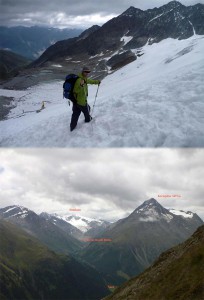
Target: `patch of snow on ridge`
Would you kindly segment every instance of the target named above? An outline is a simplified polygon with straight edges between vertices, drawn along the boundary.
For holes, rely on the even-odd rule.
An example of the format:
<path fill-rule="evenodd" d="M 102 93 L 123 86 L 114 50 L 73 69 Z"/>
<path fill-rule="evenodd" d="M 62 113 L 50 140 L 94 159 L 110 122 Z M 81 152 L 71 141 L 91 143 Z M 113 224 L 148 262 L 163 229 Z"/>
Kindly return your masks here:
<path fill-rule="evenodd" d="M 14 205 L 16 206 L 13 206 L 7 210 L 3 212 L 4 214 L 10 212 L 8 211 L 14 210 L 18 208 L 21 210 L 18 214 L 27 213 L 28 211 L 25 207 L 18 205 Z"/>
<path fill-rule="evenodd" d="M 154 222 L 158 221 L 162 219 L 164 219 L 169 223 L 173 217 L 172 215 L 168 214 L 164 214 L 162 213 L 161 215 L 156 212 L 152 213 L 153 212 L 145 212 L 144 215 L 145 215 L 144 217 L 140 217 L 139 220 L 139 221 L 144 222 Z"/>
<path fill-rule="evenodd" d="M 195 215 L 191 212 L 186 212 L 181 210 L 169 209 L 170 212 L 175 215 L 179 215 L 184 217 L 185 218 L 193 218 L 193 215 Z"/>
<path fill-rule="evenodd" d="M 144 222 L 154 222 L 159 220 L 154 216 L 149 216 L 146 218 L 141 217 L 140 216 L 139 221 Z"/>
<path fill-rule="evenodd" d="M 53 64 L 52 67 L 61 68 L 62 66 L 63 65 L 57 64 Z"/>
<path fill-rule="evenodd" d="M 193 30 L 194 36 L 196 35 L 195 29 L 192 23 L 192 22 L 189 21 L 190 25 L 191 25 Z"/>
<path fill-rule="evenodd" d="M 170 11 L 163 13 L 159 15 L 158 15 L 150 20 L 149 23 L 156 19 L 160 18 L 162 16 L 167 14 L 172 11 L 174 10 L 172 8 Z"/>
<path fill-rule="evenodd" d="M 169 214 L 163 214 L 162 212 L 162 218 L 164 219 L 169 223 L 173 218 L 173 216 Z"/>
<path fill-rule="evenodd" d="M 27 215 L 27 210 L 26 210 L 19 212 L 10 216 L 11 217 L 13 217 L 19 215 L 19 217 L 23 217 L 22 216 L 26 217 Z"/>
<path fill-rule="evenodd" d="M 20 214 L 20 218 L 24 218 L 28 215 L 26 213 L 21 215 Z"/>
<path fill-rule="evenodd" d="M 162 16 L 164 13 L 163 13 L 159 15 L 158 15 L 150 20 L 149 23 L 158 18 Z"/>
<path fill-rule="evenodd" d="M 105 54 L 102 52 L 99 54 L 97 54 L 93 56 L 90 56 L 89 59 L 94 59 L 92 58 L 103 56 Z"/>
<path fill-rule="evenodd" d="M 124 36 L 121 38 L 121 42 L 122 40 L 124 42 L 124 46 L 125 45 L 132 40 L 133 36 Z"/>
<path fill-rule="evenodd" d="M 146 210 L 148 207 L 148 211 L 145 211 L 144 214 L 148 216 L 154 216 L 152 215 L 157 216 L 159 216 L 159 213 L 154 209 L 156 208 L 150 206 L 145 208 Z"/>
<path fill-rule="evenodd" d="M 16 207 L 11 207 L 13 208 L 10 208 L 6 211 L 3 212 L 4 214 L 12 210 L 16 209 Z"/>

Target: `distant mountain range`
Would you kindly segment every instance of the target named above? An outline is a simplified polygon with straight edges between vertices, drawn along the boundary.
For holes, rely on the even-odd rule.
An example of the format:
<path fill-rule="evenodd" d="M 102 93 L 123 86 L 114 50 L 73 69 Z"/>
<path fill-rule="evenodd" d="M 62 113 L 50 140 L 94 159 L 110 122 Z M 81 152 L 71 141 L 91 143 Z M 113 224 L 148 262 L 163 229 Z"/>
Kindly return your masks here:
<path fill-rule="evenodd" d="M 4 88 L 23 89 L 39 83 L 57 79 L 64 80 L 66 74 L 71 73 L 79 73 L 83 65 L 89 65 L 92 71 L 91 76 L 93 78 L 100 79 L 134 61 L 139 60 L 141 56 L 145 55 L 143 46 L 157 43 L 167 38 L 180 39 L 186 39 L 194 35 L 204 35 L 204 5 L 199 3 L 193 6 L 186 6 L 177 1 L 172 1 L 158 8 L 150 9 L 144 11 L 132 6 L 130 7 L 120 15 L 110 20 L 102 26 L 95 25 L 82 32 L 68 32 L 57 29 L 53 29 L 33 27 L 25 30 L 31 30 L 31 32 L 20 35 L 22 28 L 8 29 L 15 32 L 10 35 L 3 27 L 1 35 L 3 36 L 1 48 L 11 49 L 13 51 L 36 59 L 15 78 L 3 83 Z"/>
<path fill-rule="evenodd" d="M 153 265 L 140 275 L 130 280 L 117 289 L 113 294 L 105 298 L 104 300 L 122 300 L 126 299 L 131 300 L 147 300 L 172 299 L 181 300 L 185 299 L 192 300 L 199 300 L 204 299 L 204 226 L 200 226 L 197 230 L 187 241 L 165 252 L 155 261 Z"/>
<path fill-rule="evenodd" d="M 71 231 L 74 229 L 76 232 L 78 230 L 69 224 L 66 224 L 68 229 L 65 231 L 60 228 L 45 218 L 38 215 L 34 212 L 24 207 L 20 206 L 9 206 L 0 210 L 0 218 L 7 220 L 12 223 L 23 229 L 28 233 L 35 237 L 45 245 L 49 247 L 52 250 L 58 253 L 62 253 L 67 254 L 73 253 L 83 247 L 83 243 L 78 240 L 72 236 Z"/>
<path fill-rule="evenodd" d="M 167 209 L 163 207 L 154 199 L 149 199 L 140 206 L 127 217 L 112 224 L 101 234 L 96 239 L 107 238 L 112 241 L 108 243 L 92 242 L 85 248 L 81 252 L 81 258 L 88 262 L 101 272 L 109 284 L 118 285 L 143 271 L 152 264 L 155 259 L 164 251 L 186 240 L 203 222 L 197 215 L 190 212 L 186 213 Z"/>
<path fill-rule="evenodd" d="M 0 44 L 0 49 L 8 50 L 32 60 L 37 58 L 51 45 L 58 41 L 78 36 L 83 31 L 80 29 L 64 29 L 41 27 L 37 26 L 27 27 L 20 26 L 16 27 L 6 27 L 0 26 L 0 37 L 1 35 Z"/>
<path fill-rule="evenodd" d="M 176 1 L 172 1 L 167 4 L 160 7 L 143 11 L 132 6 L 116 18 L 111 19 L 101 27 L 95 27 L 90 31 L 88 35 L 80 36 L 77 38 L 60 41 L 48 48 L 31 66 L 36 67 L 49 67 L 53 62 L 61 64 L 63 66 L 73 61 L 83 64 L 88 61 L 90 65 L 97 75 L 107 74 L 108 71 L 117 69 L 133 61 L 143 54 L 139 49 L 146 44 L 152 44 L 168 38 L 181 39 L 186 39 L 195 34 L 200 35 L 204 34 L 204 4 L 198 4 L 187 7 Z M 137 49 L 139 51 L 131 51 Z"/>
<path fill-rule="evenodd" d="M 38 215 L 32 211 L 22 206 L 10 206 L 0 209 L 0 233 L 1 239 L 0 256 L 1 260 L 0 271 L 0 295 L 2 299 L 43 299 L 94 300 L 100 299 L 109 294 L 107 286 L 117 286 L 134 276 L 141 273 L 153 263 L 155 259 L 158 259 L 155 264 L 138 277 L 129 281 L 115 292 L 110 299 L 122 300 L 125 294 L 131 295 L 137 286 L 139 298 L 129 298 L 130 300 L 137 299 L 159 299 L 165 285 L 170 285 L 172 289 L 165 288 L 165 292 L 168 296 L 185 295 L 183 288 L 186 280 L 190 280 L 188 269 L 193 267 L 192 274 L 195 279 L 190 282 L 192 295 L 200 294 L 202 283 L 199 281 L 203 268 L 197 269 L 203 262 L 203 227 L 197 231 L 193 237 L 183 245 L 179 245 L 175 249 L 171 249 L 158 258 L 162 252 L 186 240 L 203 222 L 195 213 L 163 208 L 154 198 L 146 201 L 133 211 L 129 216 L 114 223 L 82 217 L 63 215 L 51 215 L 45 212 Z M 96 235 L 86 235 L 91 230 L 98 230 L 101 225 L 101 232 Z M 174 286 L 175 274 L 183 274 L 178 283 Z M 186 288 L 187 296 L 190 288 Z M 79 241 L 85 237 L 85 242 Z"/>
<path fill-rule="evenodd" d="M 73 226 L 73 228 L 78 229 L 77 231 L 71 230 L 71 234 L 76 237 L 88 236 L 93 237 L 106 229 L 111 223 L 103 220 L 98 220 L 81 216 L 79 215 L 61 214 L 61 215 L 56 213 L 52 214 L 45 213 L 41 213 L 40 215 L 50 221 L 54 224 L 62 228 L 68 224 Z"/>
<path fill-rule="evenodd" d="M 172 209 L 167 209 L 160 205 L 156 200 L 152 198 L 146 201 L 132 212 L 129 216 L 114 223 L 77 216 L 42 213 L 38 215 L 26 208 L 19 206 L 11 206 L 0 209 L 0 218 L 8 221 L 23 229 L 54 251 L 58 253 L 70 254 L 81 261 L 87 262 L 98 270 L 106 280 L 107 284 L 114 285 L 118 285 L 143 271 L 152 264 L 155 259 L 164 251 L 186 240 L 203 222 L 195 213 L 180 211 Z"/>

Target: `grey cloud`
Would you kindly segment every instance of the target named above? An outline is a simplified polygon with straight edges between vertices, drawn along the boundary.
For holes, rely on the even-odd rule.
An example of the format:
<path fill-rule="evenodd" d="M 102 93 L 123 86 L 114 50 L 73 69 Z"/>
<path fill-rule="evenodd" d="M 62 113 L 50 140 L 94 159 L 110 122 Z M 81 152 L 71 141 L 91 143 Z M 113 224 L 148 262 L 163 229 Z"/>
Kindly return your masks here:
<path fill-rule="evenodd" d="M 133 210 L 145 200 L 151 197 L 157 198 L 162 205 L 186 210 L 190 209 L 204 216 L 204 202 L 203 195 L 204 189 L 202 184 L 204 149 L 193 151 L 186 149 L 179 150 L 173 149 L 102 149 L 33 149 L 5 150 L 1 149 L 0 154 L 0 168 L 5 170 L 0 175 L 0 186 L 1 206 L 12 205 L 14 200 L 20 204 L 39 211 L 39 209 L 46 211 L 60 207 L 67 209 L 71 206 L 76 205 L 84 208 L 91 217 L 101 215 L 110 219 L 113 211 L 117 215 L 124 215 Z M 160 193 L 181 194 L 181 198 L 175 199 L 161 199 L 157 197 Z"/>
<path fill-rule="evenodd" d="M 149 8 L 158 7 L 169 2 L 168 0 L 154 0 L 150 1 L 136 0 L 111 0 L 97 1 L 97 6 L 95 0 L 88 0 L 84 1 L 80 0 L 73 1 L 61 0 L 60 2 L 55 0 L 34 1 L 24 0 L 1 0 L 1 15 L 0 24 L 11 26 L 18 25 L 41 25 L 54 26 L 58 27 L 63 25 L 72 27 L 76 26 L 87 27 L 91 25 L 89 20 L 82 19 L 77 21 L 74 19 L 77 17 L 90 16 L 94 14 L 98 14 L 102 17 L 121 14 L 124 11 L 130 6 L 134 6 L 144 10 Z M 197 1 L 195 0 L 181 0 L 180 2 L 186 5 L 193 5 L 197 3 L 204 3 L 204 0 Z M 92 21 L 99 25 L 106 19 L 95 19 Z M 59 15 L 59 13 L 64 13 L 64 15 Z"/>

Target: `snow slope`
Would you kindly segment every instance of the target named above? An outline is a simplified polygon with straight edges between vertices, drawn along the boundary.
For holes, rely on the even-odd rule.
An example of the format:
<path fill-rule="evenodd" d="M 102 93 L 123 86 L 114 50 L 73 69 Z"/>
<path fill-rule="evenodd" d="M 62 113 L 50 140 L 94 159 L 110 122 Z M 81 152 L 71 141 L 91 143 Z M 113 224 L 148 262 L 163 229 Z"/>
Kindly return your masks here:
<path fill-rule="evenodd" d="M 185 218 L 193 218 L 193 213 L 188 211 L 188 212 L 183 211 L 181 210 L 169 209 L 170 212 L 175 215 L 180 215 L 184 217 Z"/>
<path fill-rule="evenodd" d="M 9 114 L 8 119 L 0 122 L 0 147 L 200 147 L 204 147 L 204 86 L 203 82 L 204 74 L 204 36 L 194 36 L 189 39 L 183 40 L 166 39 L 158 44 L 146 45 L 142 50 L 145 54 L 125 67 L 109 75 L 102 81 L 93 114 L 96 118 L 91 123 L 85 124 L 83 116 L 81 116 L 76 130 L 70 133 L 69 126 L 72 111 L 66 101 L 62 99 L 62 82 L 56 81 L 35 86 L 24 91 L 16 91 L 0 90 L 1 95 L 14 96 L 18 104 Z M 97 87 L 93 84 L 89 89 L 89 104 L 93 105 Z M 35 113 L 41 106 L 42 101 L 46 101 L 46 108 L 39 113 Z"/>
<path fill-rule="evenodd" d="M 65 214 L 60 215 L 56 213 L 55 213 L 51 215 L 54 216 L 58 218 L 59 219 L 61 219 L 66 222 L 69 223 L 83 232 L 87 232 L 89 229 L 104 225 L 103 224 L 104 222 L 104 221 L 91 218 L 81 216 L 77 215 L 78 216 L 73 215 Z"/>

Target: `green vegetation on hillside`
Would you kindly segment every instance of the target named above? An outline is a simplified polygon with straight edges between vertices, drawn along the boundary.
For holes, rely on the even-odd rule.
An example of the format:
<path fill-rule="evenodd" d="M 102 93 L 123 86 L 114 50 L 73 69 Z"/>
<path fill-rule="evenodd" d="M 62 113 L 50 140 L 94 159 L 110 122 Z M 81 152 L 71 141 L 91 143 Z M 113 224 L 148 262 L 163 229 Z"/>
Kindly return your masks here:
<path fill-rule="evenodd" d="M 140 275 L 130 280 L 117 289 L 113 294 L 105 299 L 108 300 L 122 300 L 126 299 L 131 300 L 174 300 L 172 299 L 181 300 L 199 300 L 204 299 L 204 226 L 201 226 L 194 234 L 194 235 L 185 242 L 163 253 L 153 265 Z"/>
<path fill-rule="evenodd" d="M 101 276 L 93 269 L 87 265 L 78 262 L 70 256 L 59 255 L 42 245 L 39 241 L 8 222 L 0 220 L 0 295 L 1 299 L 37 299 L 50 300 L 54 299 L 87 300 L 96 300 L 101 298 L 108 294 L 108 290 Z"/>
<path fill-rule="evenodd" d="M 0 79 L 5 80 L 12 77 L 17 75 L 20 70 L 26 66 L 32 61 L 28 59 L 21 56 L 10 51 L 4 50 L 0 50 Z"/>

